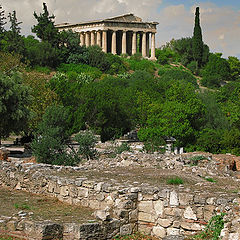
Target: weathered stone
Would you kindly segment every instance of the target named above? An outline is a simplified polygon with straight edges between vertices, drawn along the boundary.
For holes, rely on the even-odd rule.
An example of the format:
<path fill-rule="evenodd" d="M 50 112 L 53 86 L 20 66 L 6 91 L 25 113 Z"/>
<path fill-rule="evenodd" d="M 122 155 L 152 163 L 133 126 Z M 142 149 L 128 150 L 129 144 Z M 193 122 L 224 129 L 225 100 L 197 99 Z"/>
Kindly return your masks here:
<path fill-rule="evenodd" d="M 208 222 L 214 214 L 215 206 L 209 205 L 208 205 L 204 207 L 204 213 L 203 211 L 204 216 L 204 220 Z"/>
<path fill-rule="evenodd" d="M 163 238 L 163 240 L 183 240 L 186 238 L 184 236 L 178 235 L 171 235 L 173 236 L 168 236 Z"/>
<path fill-rule="evenodd" d="M 61 186 L 60 189 L 60 195 L 64 197 L 69 195 L 69 191 L 68 186 Z"/>
<path fill-rule="evenodd" d="M 197 223 L 183 222 L 182 221 L 181 226 L 182 228 L 188 230 L 194 231 L 198 231 L 202 230 L 202 226 L 201 228 L 200 224 Z"/>
<path fill-rule="evenodd" d="M 137 209 L 130 211 L 129 215 L 129 219 L 130 223 L 137 222 L 138 218 L 138 209 Z"/>
<path fill-rule="evenodd" d="M 193 195 L 188 193 L 179 193 L 179 201 L 180 205 L 185 206 L 191 204 L 193 201 Z"/>
<path fill-rule="evenodd" d="M 196 214 L 195 214 L 190 206 L 189 206 L 185 209 L 184 214 L 184 218 L 188 219 L 197 220 Z"/>
<path fill-rule="evenodd" d="M 132 229 L 131 224 L 127 224 L 120 227 L 120 235 L 128 235 L 132 233 Z"/>
<path fill-rule="evenodd" d="M 11 221 L 7 222 L 6 226 L 9 231 L 15 231 L 16 230 L 17 222 L 15 221 Z"/>
<path fill-rule="evenodd" d="M 110 216 L 109 212 L 102 210 L 97 210 L 95 213 L 96 218 L 102 221 L 109 221 L 110 220 Z"/>
<path fill-rule="evenodd" d="M 173 220 L 167 219 L 158 219 L 157 223 L 162 226 L 162 227 L 167 228 L 171 226 L 173 222 Z"/>
<path fill-rule="evenodd" d="M 170 193 L 170 206 L 179 206 L 179 201 L 177 192 L 175 190 L 171 192 Z"/>
<path fill-rule="evenodd" d="M 156 201 L 153 202 L 154 209 L 157 215 L 161 215 L 162 216 L 164 209 L 164 202 L 160 200 Z"/>
<path fill-rule="evenodd" d="M 153 235 L 157 237 L 162 238 L 166 236 L 166 231 L 163 227 L 159 226 L 154 226 L 152 230 Z"/>
<path fill-rule="evenodd" d="M 167 228 L 167 233 L 168 237 L 170 235 L 179 235 L 180 231 L 179 229 L 175 228 Z"/>
<path fill-rule="evenodd" d="M 182 211 L 184 210 L 177 208 L 165 208 L 164 210 L 164 214 L 169 215 L 167 216 L 181 217 Z"/>
<path fill-rule="evenodd" d="M 138 206 L 138 210 L 143 212 L 152 213 L 153 211 L 153 201 L 143 201 L 139 202 Z"/>
<path fill-rule="evenodd" d="M 78 190 L 78 197 L 83 198 L 87 198 L 89 193 L 89 190 L 88 189 L 79 187 Z"/>
<path fill-rule="evenodd" d="M 139 212 L 138 216 L 138 220 L 146 222 L 154 222 L 155 220 L 152 214 L 144 212 Z"/>

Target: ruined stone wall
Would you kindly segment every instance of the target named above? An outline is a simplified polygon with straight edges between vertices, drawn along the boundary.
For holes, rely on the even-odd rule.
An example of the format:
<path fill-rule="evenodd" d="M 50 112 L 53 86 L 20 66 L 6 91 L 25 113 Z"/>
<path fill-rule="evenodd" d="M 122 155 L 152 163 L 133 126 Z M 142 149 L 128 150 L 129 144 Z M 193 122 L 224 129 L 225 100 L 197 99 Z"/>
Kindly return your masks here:
<path fill-rule="evenodd" d="M 166 236 L 179 235 L 188 235 L 204 228 L 209 220 L 215 213 L 226 212 L 225 218 L 226 222 L 224 230 L 222 234 L 224 240 L 230 239 L 235 240 L 240 240 L 240 216 L 239 211 L 240 199 L 238 195 L 233 193 L 227 194 L 222 192 L 210 193 L 212 192 L 194 191 L 181 187 L 169 187 L 161 186 L 157 187 L 145 186 L 130 186 L 122 183 L 110 184 L 106 182 L 98 182 L 98 180 L 89 180 L 83 176 L 79 177 L 68 177 L 58 176 L 58 172 L 64 168 L 67 171 L 72 171 L 77 172 L 79 168 L 53 166 L 41 164 L 26 164 L 18 162 L 8 162 L 0 161 L 0 185 L 19 190 L 56 197 L 61 201 L 71 204 L 86 206 L 96 210 L 96 216 L 100 222 L 90 223 L 80 225 L 63 223 L 62 225 L 53 225 L 56 223 L 26 223 L 26 220 L 20 218 L 15 220 L 2 217 L 0 220 L 0 228 L 3 231 L 20 232 L 28 237 L 28 239 L 44 239 L 45 232 L 49 235 L 58 233 L 64 239 L 111 239 L 114 235 L 119 234 L 126 235 L 138 230 L 158 237 L 163 240 Z M 32 233 L 37 234 L 39 238 L 33 236 Z M 33 229 L 41 229 L 37 231 Z"/>

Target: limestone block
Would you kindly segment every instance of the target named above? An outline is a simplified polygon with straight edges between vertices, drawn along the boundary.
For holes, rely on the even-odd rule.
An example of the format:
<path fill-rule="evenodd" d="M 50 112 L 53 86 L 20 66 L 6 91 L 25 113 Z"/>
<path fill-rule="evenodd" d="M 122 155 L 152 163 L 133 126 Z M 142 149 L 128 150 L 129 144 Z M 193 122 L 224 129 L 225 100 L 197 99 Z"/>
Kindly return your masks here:
<path fill-rule="evenodd" d="M 56 185 L 54 182 L 49 181 L 48 186 L 48 192 L 53 193 L 55 188 L 55 184 Z"/>
<path fill-rule="evenodd" d="M 194 231 L 198 231 L 202 230 L 202 229 L 201 225 L 197 223 L 187 222 L 182 222 L 181 225 L 182 228 L 186 230 Z"/>
<path fill-rule="evenodd" d="M 170 206 L 179 206 L 179 201 L 177 192 L 175 190 L 171 192 L 170 193 Z"/>
<path fill-rule="evenodd" d="M 76 198 L 78 195 L 78 191 L 76 187 L 74 186 L 70 186 L 69 189 L 69 196 L 73 198 Z"/>
<path fill-rule="evenodd" d="M 129 211 L 127 210 L 118 209 L 116 210 L 115 211 L 116 216 L 117 214 L 117 218 L 124 219 L 128 221 L 129 217 Z"/>
<path fill-rule="evenodd" d="M 163 227 L 159 226 L 154 226 L 152 230 L 153 235 L 160 238 L 164 238 L 166 235 L 166 231 Z"/>
<path fill-rule="evenodd" d="M 152 213 L 153 211 L 153 201 L 142 201 L 140 202 L 139 202 L 138 206 L 138 210 L 144 212 L 148 213 Z"/>
<path fill-rule="evenodd" d="M 204 197 L 200 195 L 195 195 L 194 198 L 194 202 L 195 204 L 199 204 L 204 205 L 206 200 L 205 197 Z"/>
<path fill-rule="evenodd" d="M 132 222 L 136 222 L 138 219 L 138 210 L 136 209 L 132 211 L 129 213 L 129 220 L 132 224 Z"/>
<path fill-rule="evenodd" d="M 152 230 L 152 226 L 147 225 L 145 224 L 141 224 L 141 222 L 138 226 L 138 231 L 148 235 L 150 235 Z"/>
<path fill-rule="evenodd" d="M 60 189 L 60 195 L 64 197 L 69 195 L 69 191 L 68 186 L 61 186 Z"/>
<path fill-rule="evenodd" d="M 175 228 L 180 228 L 181 223 L 179 222 L 181 221 L 174 221 L 172 227 Z"/>
<path fill-rule="evenodd" d="M 180 205 L 185 206 L 191 204 L 193 201 L 193 195 L 188 193 L 179 193 L 179 199 Z"/>
<path fill-rule="evenodd" d="M 102 221 L 109 221 L 110 220 L 110 216 L 109 212 L 108 212 L 104 210 L 97 210 L 94 214 L 96 218 Z"/>
<path fill-rule="evenodd" d="M 22 189 L 21 184 L 22 183 L 18 182 L 15 188 L 17 190 L 21 190 Z"/>
<path fill-rule="evenodd" d="M 180 230 L 176 228 L 167 228 L 167 233 L 168 237 L 170 235 L 179 235 L 180 234 Z"/>
<path fill-rule="evenodd" d="M 197 220 L 196 214 L 195 214 L 190 206 L 188 206 L 185 210 L 183 216 L 184 214 L 184 218 L 188 219 Z"/>
<path fill-rule="evenodd" d="M 160 200 L 156 201 L 153 202 L 154 209 L 157 215 L 158 215 L 162 216 L 164 209 L 164 202 Z"/>
<path fill-rule="evenodd" d="M 131 224 L 126 224 L 128 225 L 124 225 L 120 227 L 120 235 L 128 235 L 132 233 L 132 228 Z"/>
<path fill-rule="evenodd" d="M 94 190 L 98 192 L 100 192 L 102 189 L 102 187 L 104 183 L 105 182 L 102 182 L 98 183 L 98 184 L 94 186 Z"/>
<path fill-rule="evenodd" d="M 216 199 L 212 197 L 213 198 L 208 198 L 206 201 L 207 204 L 210 205 L 214 205 L 214 203 Z"/>
<path fill-rule="evenodd" d="M 113 199 L 109 194 L 108 198 L 107 196 L 105 200 L 108 205 L 113 205 L 114 203 Z"/>
<path fill-rule="evenodd" d="M 186 238 L 184 236 L 180 235 L 171 235 L 173 236 L 168 236 L 163 238 L 163 240 L 183 240 Z"/>
<path fill-rule="evenodd" d="M 6 227 L 8 231 L 15 231 L 16 230 L 17 222 L 15 221 L 9 221 L 8 223 L 7 221 Z"/>
<path fill-rule="evenodd" d="M 167 228 L 171 226 L 173 222 L 171 219 L 158 219 L 157 223 L 162 226 L 162 227 Z"/>
<path fill-rule="evenodd" d="M 182 213 L 183 210 L 178 208 L 165 208 L 164 210 L 164 214 L 166 214 L 168 216 L 181 217 Z"/>
<path fill-rule="evenodd" d="M 204 213 L 203 211 L 204 216 L 204 220 L 208 222 L 214 214 L 215 206 L 211 205 L 208 205 L 204 207 Z"/>
<path fill-rule="evenodd" d="M 88 206 L 93 209 L 100 209 L 100 205 L 99 201 L 95 200 L 88 200 Z"/>
<path fill-rule="evenodd" d="M 89 190 L 88 189 L 79 187 L 78 190 L 78 197 L 81 198 L 87 198 L 89 193 Z"/>
<path fill-rule="evenodd" d="M 140 211 L 138 215 L 138 219 L 139 221 L 148 222 L 153 222 L 151 223 L 155 222 L 155 219 L 153 215 L 149 213 L 141 212 Z"/>
<path fill-rule="evenodd" d="M 196 215 L 198 219 L 204 219 L 204 213 L 203 209 L 205 208 L 202 207 L 198 207 L 196 211 Z"/>
<path fill-rule="evenodd" d="M 95 181 L 86 180 L 84 181 L 83 181 L 82 185 L 83 187 L 93 189 L 95 184 Z"/>
<path fill-rule="evenodd" d="M 229 240 L 239 240 L 240 239 L 240 235 L 237 233 L 230 233 L 229 236 Z"/>

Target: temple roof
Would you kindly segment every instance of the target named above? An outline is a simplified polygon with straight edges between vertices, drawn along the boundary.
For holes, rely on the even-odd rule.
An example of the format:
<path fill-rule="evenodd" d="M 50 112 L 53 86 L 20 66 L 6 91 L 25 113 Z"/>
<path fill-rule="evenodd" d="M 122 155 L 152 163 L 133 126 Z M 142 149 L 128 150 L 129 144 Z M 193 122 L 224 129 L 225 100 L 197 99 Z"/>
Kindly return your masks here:
<path fill-rule="evenodd" d="M 56 24 L 56 28 L 57 26 L 58 28 L 71 26 L 82 25 L 96 23 L 112 22 L 127 23 L 150 23 L 156 25 L 159 23 L 155 22 L 143 22 L 141 18 L 134 15 L 135 14 L 129 13 L 127 14 L 126 14 L 114 17 L 101 20 L 97 20 L 93 21 L 83 22 L 75 24 L 66 23 Z"/>

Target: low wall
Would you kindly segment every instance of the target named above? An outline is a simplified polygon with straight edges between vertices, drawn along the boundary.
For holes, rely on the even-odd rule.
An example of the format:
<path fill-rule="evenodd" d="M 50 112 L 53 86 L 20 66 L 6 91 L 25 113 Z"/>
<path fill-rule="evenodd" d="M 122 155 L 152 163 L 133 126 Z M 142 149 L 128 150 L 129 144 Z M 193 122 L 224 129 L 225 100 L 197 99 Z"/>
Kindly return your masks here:
<path fill-rule="evenodd" d="M 217 213 L 226 212 L 225 218 L 226 222 L 222 235 L 223 239 L 240 240 L 240 214 L 239 210 L 240 200 L 239 195 L 235 193 L 228 194 L 220 192 L 192 191 L 181 186 L 179 187 L 158 186 L 160 187 L 140 186 L 125 184 L 100 182 L 87 179 L 83 176 L 67 177 L 61 177 L 56 174 L 64 168 L 66 171 L 72 171 L 77 172 L 79 168 L 53 166 L 41 164 L 26 164 L 18 162 L 8 162 L 0 161 L 0 185 L 19 190 L 56 197 L 61 201 L 76 205 L 86 206 L 96 210 L 96 215 L 100 222 L 98 223 L 90 223 L 86 225 L 62 224 L 57 227 L 63 239 L 111 239 L 113 235 L 119 234 L 123 235 L 132 233 L 134 231 L 141 231 L 163 239 L 167 236 L 178 235 L 187 235 L 192 234 L 204 228 L 211 217 Z M 47 239 L 39 233 L 44 233 L 44 228 L 51 229 L 47 224 L 42 223 L 41 231 L 34 237 L 28 231 L 26 227 L 29 224 L 22 224 L 23 227 L 19 230 L 18 226 L 19 222 L 11 223 L 12 219 L 5 220 L 0 221 L 0 228 L 6 232 L 9 228 L 6 226 L 16 226 L 11 230 L 20 231 L 28 237 L 27 239 Z M 56 223 L 50 223 L 51 227 L 53 225 Z"/>

